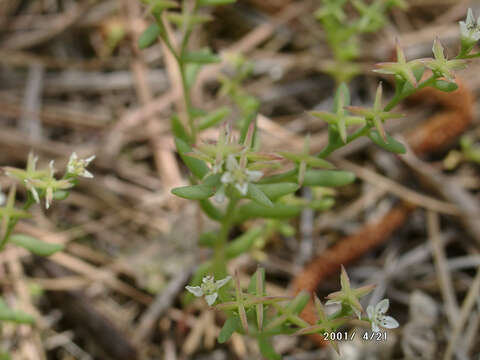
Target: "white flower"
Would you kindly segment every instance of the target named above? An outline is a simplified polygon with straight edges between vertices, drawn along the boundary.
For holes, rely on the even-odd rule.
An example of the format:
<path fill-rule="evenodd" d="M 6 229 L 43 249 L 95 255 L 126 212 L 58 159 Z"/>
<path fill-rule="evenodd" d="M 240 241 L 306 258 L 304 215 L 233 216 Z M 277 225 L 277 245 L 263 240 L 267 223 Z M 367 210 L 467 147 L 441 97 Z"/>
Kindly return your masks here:
<path fill-rule="evenodd" d="M 371 322 L 372 330 L 374 332 L 379 332 L 381 327 L 388 329 L 398 328 L 399 324 L 393 317 L 385 315 L 389 307 L 389 299 L 384 299 L 374 306 L 370 305 L 367 308 L 367 313 L 368 317 Z"/>
<path fill-rule="evenodd" d="M 459 22 L 461 33 L 462 38 L 465 38 L 473 42 L 480 40 L 480 16 L 477 21 L 475 20 L 472 9 L 470 7 L 468 10 L 467 17 L 465 21 L 461 21 Z"/>
<path fill-rule="evenodd" d="M 264 174 L 260 171 L 249 170 L 241 166 L 234 155 L 228 155 L 226 162 L 226 167 L 227 171 L 222 175 L 221 180 L 222 184 L 233 184 L 237 189 L 243 196 L 247 195 L 248 189 L 248 183 L 258 181 Z"/>
<path fill-rule="evenodd" d="M 223 286 L 230 281 L 231 277 L 229 276 L 221 280 L 215 281 L 213 276 L 205 276 L 202 281 L 201 286 L 186 286 L 186 289 L 194 295 L 198 297 L 204 296 L 207 303 L 210 306 L 214 304 L 218 296 L 218 290 Z"/>
<path fill-rule="evenodd" d="M 80 159 L 75 152 L 73 152 L 70 157 L 67 166 L 67 172 L 75 176 L 81 176 L 87 178 L 93 178 L 93 176 L 86 168 L 89 164 L 90 162 L 94 160 L 96 156 L 94 155 L 89 157 L 85 159 Z"/>

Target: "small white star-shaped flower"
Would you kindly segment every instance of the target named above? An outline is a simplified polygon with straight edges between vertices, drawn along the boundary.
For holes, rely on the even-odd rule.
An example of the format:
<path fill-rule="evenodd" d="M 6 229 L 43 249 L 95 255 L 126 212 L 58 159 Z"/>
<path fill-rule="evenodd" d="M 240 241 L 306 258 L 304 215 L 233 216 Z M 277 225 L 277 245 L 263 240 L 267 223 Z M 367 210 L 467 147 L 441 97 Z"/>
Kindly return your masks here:
<path fill-rule="evenodd" d="M 218 290 L 231 280 L 230 275 L 223 279 L 215 281 L 213 276 L 205 276 L 202 281 L 201 286 L 186 286 L 186 289 L 191 293 L 197 297 L 200 297 L 204 296 L 206 301 L 210 307 L 215 303 L 218 296 Z"/>
<path fill-rule="evenodd" d="M 90 164 L 90 162 L 94 160 L 96 156 L 94 155 L 91 156 L 85 159 L 81 159 L 77 156 L 76 152 L 73 152 L 70 157 L 67 166 L 67 172 L 75 176 L 81 176 L 87 178 L 91 178 L 95 177 L 85 168 Z"/>
<path fill-rule="evenodd" d="M 368 319 L 370 320 L 373 332 L 379 332 L 381 327 L 388 329 L 398 328 L 399 324 L 393 317 L 385 315 L 389 307 L 389 299 L 384 299 L 374 306 L 370 305 L 367 307 L 367 311 Z"/>
<path fill-rule="evenodd" d="M 472 9 L 470 7 L 468 10 L 467 17 L 465 21 L 460 21 L 459 23 L 462 37 L 474 42 L 480 40 L 480 17 L 476 20 L 475 20 Z"/>
<path fill-rule="evenodd" d="M 248 189 L 248 184 L 251 182 L 256 182 L 263 176 L 263 172 L 254 170 L 249 170 L 239 165 L 238 161 L 233 155 L 229 155 L 226 162 L 226 167 L 227 171 L 222 175 L 221 180 L 222 184 L 233 184 L 238 191 L 244 196 L 247 195 Z"/>

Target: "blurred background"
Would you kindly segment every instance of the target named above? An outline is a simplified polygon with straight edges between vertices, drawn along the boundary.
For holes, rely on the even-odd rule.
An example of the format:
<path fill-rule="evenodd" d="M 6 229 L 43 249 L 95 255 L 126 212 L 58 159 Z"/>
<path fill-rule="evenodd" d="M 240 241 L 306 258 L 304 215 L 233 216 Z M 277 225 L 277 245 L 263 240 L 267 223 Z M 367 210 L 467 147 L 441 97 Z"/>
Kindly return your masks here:
<path fill-rule="evenodd" d="M 90 170 L 96 178 L 82 180 L 65 201 L 55 203 L 48 211 L 35 205 L 32 219 L 20 222 L 17 229 L 49 242 L 65 244 L 65 251 L 41 260 L 14 246 L 0 253 L 0 294 L 10 305 L 35 315 L 36 326 L 0 324 L 0 348 L 14 359 L 166 359 L 260 359 L 254 341 L 235 335 L 228 344 L 219 345 L 215 339 L 224 319 L 198 302 L 184 309 L 179 298 L 195 266 L 209 255 L 196 246 L 198 231 L 214 226 L 201 216 L 195 204 L 172 196 L 170 188 L 188 184 L 188 173 L 174 150 L 169 117 L 182 106 L 177 73 L 160 43 L 141 52 L 136 41 L 150 21 L 141 2 L 133 0 L 0 0 L 0 165 L 24 167 L 30 150 L 39 155 L 41 167 L 53 159 L 58 169 L 63 169 L 73 151 L 83 158 L 96 154 Z M 336 205 L 326 213 L 305 210 L 291 225 L 295 232 L 274 233 L 232 264 L 246 280 L 260 262 L 266 269 L 268 286 L 274 296 L 289 293 L 293 283 L 308 283 L 322 297 L 338 288 L 339 264 L 349 262 L 347 269 L 353 284 L 378 283 L 370 302 L 390 297 L 390 312 L 402 325 L 381 342 L 356 340 L 341 342 L 342 359 L 441 359 L 450 345 L 456 359 L 478 359 L 480 354 L 479 249 L 480 242 L 479 193 L 480 131 L 476 100 L 480 84 L 480 62 L 472 61 L 467 69 L 458 72 L 459 89 L 454 93 L 423 92 L 399 106 L 405 118 L 387 124 L 387 131 L 408 143 L 415 153 L 399 157 L 387 153 L 362 139 L 336 153 L 332 159 L 339 168 L 355 172 L 358 178 L 354 184 L 335 190 Z M 306 113 L 311 110 L 331 110 L 336 83 L 327 70 L 333 58 L 320 22 L 312 15 L 323 3 L 319 0 L 239 0 L 234 4 L 212 10 L 214 21 L 195 29 L 191 45 L 198 49 L 207 46 L 220 54 L 240 53 L 252 63 L 252 73 L 244 87 L 261 102 L 258 124 L 264 150 L 302 150 L 304 134 L 311 133 L 312 152 L 320 150 L 327 140 L 326 124 Z M 385 99 L 393 95 L 390 80 L 372 72 L 375 63 L 393 60 L 397 38 L 409 59 L 431 57 L 432 42 L 438 35 L 450 56 L 456 54 L 460 44 L 458 25 L 470 7 L 480 16 L 480 1 L 438 0 L 408 0 L 408 10 L 392 9 L 380 30 L 362 37 L 357 75 L 349 82 L 353 105 L 370 106 L 379 80 L 384 81 Z M 274 344 L 286 359 L 333 359 L 337 356 L 308 337 L 279 337 Z M 208 110 L 230 103 L 217 93 L 224 64 L 203 70 L 192 101 Z M 1 188 L 8 188 L 12 180 L 0 173 Z M 207 132 L 203 141 L 216 139 L 217 131 Z M 346 240 L 355 245 L 342 248 L 334 245 Z M 307 190 L 302 193 L 306 198 L 313 195 Z"/>

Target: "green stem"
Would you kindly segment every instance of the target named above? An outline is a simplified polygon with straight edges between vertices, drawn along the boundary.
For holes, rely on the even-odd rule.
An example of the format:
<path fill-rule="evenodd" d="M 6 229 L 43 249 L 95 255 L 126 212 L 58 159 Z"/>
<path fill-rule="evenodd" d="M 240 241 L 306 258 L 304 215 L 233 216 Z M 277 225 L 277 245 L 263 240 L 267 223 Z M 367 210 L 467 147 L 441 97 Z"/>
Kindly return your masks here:
<path fill-rule="evenodd" d="M 234 221 L 236 206 L 238 202 L 239 198 L 232 197 L 229 202 L 224 218 L 223 218 L 219 236 L 215 245 L 214 250 L 214 257 L 213 268 L 214 276 L 219 279 L 224 277 L 226 274 L 226 245 L 228 240 L 228 236 L 233 225 Z"/>
<path fill-rule="evenodd" d="M 186 68 L 186 64 L 183 60 L 185 57 L 185 53 L 187 50 L 188 43 L 194 26 L 188 25 L 183 36 L 180 49 L 180 54 L 176 59 L 180 70 L 182 86 L 183 94 L 189 127 L 191 133 L 192 143 L 195 144 L 196 140 L 197 130 L 194 123 L 194 119 L 192 115 L 193 108 L 190 91 L 187 80 Z M 199 1 L 195 0 L 193 7 L 192 14 L 195 14 L 198 10 L 198 2 Z M 186 9 L 185 4 L 182 8 Z"/>
<path fill-rule="evenodd" d="M 436 75 L 432 75 L 432 76 L 420 83 L 416 88 L 412 88 L 410 91 L 397 93 L 385 107 L 384 110 L 386 112 L 390 111 L 396 106 L 404 99 L 418 91 L 424 88 L 433 84 L 438 77 Z"/>
<path fill-rule="evenodd" d="M 367 134 L 370 129 L 369 125 L 365 125 L 354 133 L 348 136 L 347 139 L 346 143 L 339 142 L 334 144 L 330 143 L 316 156 L 320 158 L 325 158 L 331 154 L 331 153 L 340 148 Z"/>
<path fill-rule="evenodd" d="M 11 219 L 7 227 L 5 234 L 0 243 L 0 251 L 2 251 L 6 245 L 11 234 L 14 228 L 18 221 L 18 219 Z M 22 208 L 24 211 L 28 210 L 35 201 L 29 194 L 27 200 Z"/>

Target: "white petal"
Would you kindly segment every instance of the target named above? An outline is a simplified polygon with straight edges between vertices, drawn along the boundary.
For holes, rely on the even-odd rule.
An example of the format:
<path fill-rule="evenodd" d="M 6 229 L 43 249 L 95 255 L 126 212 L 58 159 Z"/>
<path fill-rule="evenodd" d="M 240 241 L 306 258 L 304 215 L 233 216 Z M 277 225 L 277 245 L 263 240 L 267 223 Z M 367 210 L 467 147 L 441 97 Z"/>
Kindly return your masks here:
<path fill-rule="evenodd" d="M 40 201 L 38 193 L 35 188 L 34 186 L 30 185 L 29 184 L 29 189 L 31 192 L 36 203 L 40 203 Z M 25 180 L 25 184 L 26 183 L 28 184 L 27 180 Z"/>
<path fill-rule="evenodd" d="M 186 286 L 185 289 L 194 295 L 198 297 L 203 296 L 203 290 L 198 286 Z"/>
<path fill-rule="evenodd" d="M 373 333 L 374 332 L 380 332 L 380 329 L 377 324 L 373 321 L 372 321 L 371 325 Z"/>
<path fill-rule="evenodd" d="M 227 157 L 226 166 L 227 170 L 232 171 L 238 168 L 238 163 L 235 157 L 236 156 L 230 155 Z"/>
<path fill-rule="evenodd" d="M 55 172 L 54 164 L 54 160 L 51 160 L 49 163 L 50 173 L 50 175 L 52 178 Z"/>
<path fill-rule="evenodd" d="M 462 21 L 459 22 L 460 28 L 460 29 L 462 37 L 469 37 L 469 31 L 468 31 L 466 23 Z"/>
<path fill-rule="evenodd" d="M 263 175 L 263 172 L 259 171 L 254 171 L 246 170 L 247 176 L 249 182 L 255 182 L 259 180 L 260 180 Z"/>
<path fill-rule="evenodd" d="M 84 177 L 87 178 L 94 178 L 93 174 L 88 171 L 85 168 L 82 173 L 79 175 Z"/>
<path fill-rule="evenodd" d="M 374 307 L 371 305 L 370 304 L 367 308 L 367 315 L 370 320 L 373 320 L 374 318 Z"/>
<path fill-rule="evenodd" d="M 327 305 L 339 304 L 342 302 L 338 300 L 326 300 L 328 301 L 324 304 Z"/>
<path fill-rule="evenodd" d="M 96 155 L 93 155 L 91 156 L 86 159 L 85 160 L 86 166 L 92 161 L 96 158 Z"/>
<path fill-rule="evenodd" d="M 215 282 L 215 288 L 218 289 L 220 288 L 230 281 L 231 277 L 232 276 L 227 276 L 226 278 L 219 280 Z"/>
<path fill-rule="evenodd" d="M 246 196 L 248 191 L 248 183 L 244 183 L 240 184 L 235 184 L 235 186 L 238 190 L 243 196 Z"/>
<path fill-rule="evenodd" d="M 378 314 L 385 314 L 387 311 L 389 307 L 389 299 L 382 299 L 375 307 L 375 313 Z"/>
<path fill-rule="evenodd" d="M 222 175 L 221 180 L 221 182 L 225 184 L 232 183 L 233 181 L 233 177 L 231 173 L 230 172 L 226 172 Z"/>
<path fill-rule="evenodd" d="M 211 306 L 214 304 L 218 296 L 217 292 L 212 294 L 208 295 L 205 296 L 205 300 L 206 300 L 208 305 Z"/>
<path fill-rule="evenodd" d="M 470 25 L 474 25 L 475 23 L 475 19 L 473 15 L 473 12 L 471 8 L 469 8 L 467 14 L 466 23 Z"/>
<path fill-rule="evenodd" d="M 5 203 L 6 199 L 6 198 L 5 194 L 0 191 L 0 205 L 3 205 Z"/>
<path fill-rule="evenodd" d="M 380 325 L 385 328 L 390 329 L 396 328 L 399 327 L 399 323 L 393 317 L 387 316 L 382 316 L 379 320 Z"/>

